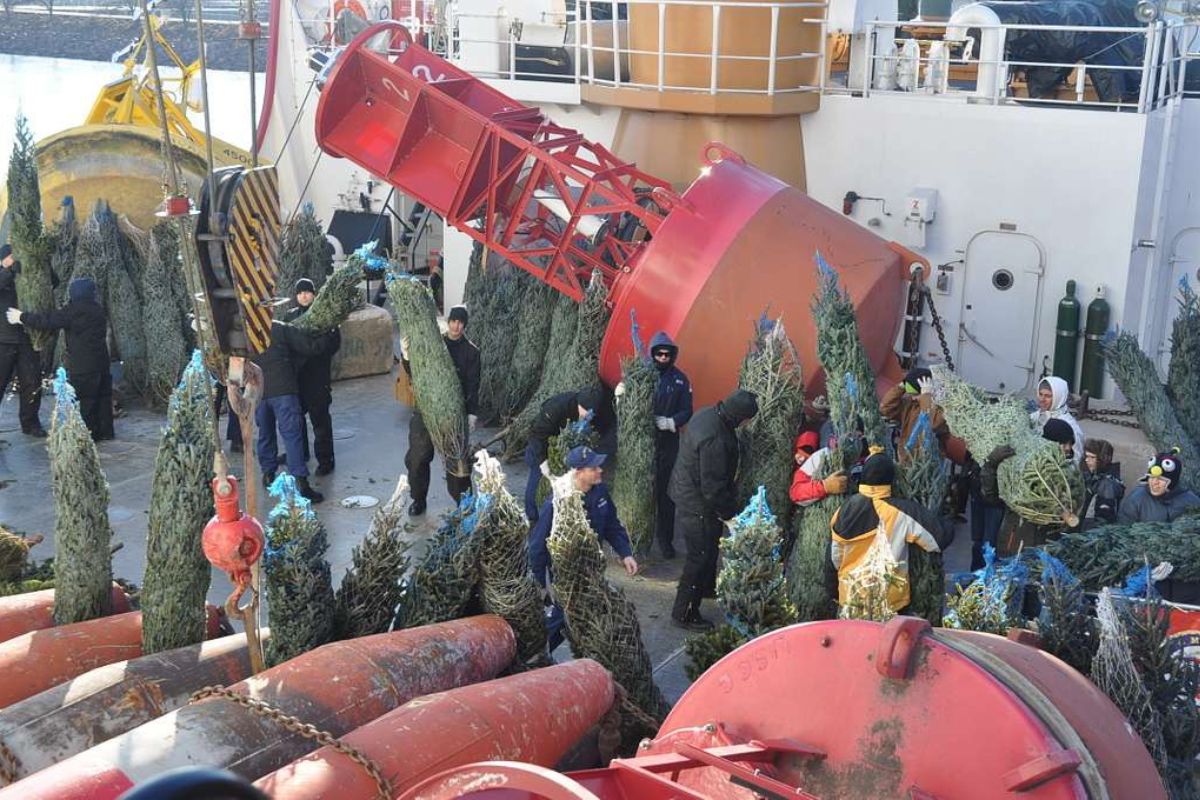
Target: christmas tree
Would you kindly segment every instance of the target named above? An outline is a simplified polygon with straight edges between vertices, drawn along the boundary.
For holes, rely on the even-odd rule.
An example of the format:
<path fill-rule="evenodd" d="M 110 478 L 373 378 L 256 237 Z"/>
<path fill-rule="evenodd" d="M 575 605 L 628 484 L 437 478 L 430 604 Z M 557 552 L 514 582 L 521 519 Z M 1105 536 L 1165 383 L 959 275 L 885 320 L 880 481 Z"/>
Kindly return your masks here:
<path fill-rule="evenodd" d="M 214 510 L 210 483 L 215 445 L 213 439 L 213 381 L 204 367 L 200 351 L 195 351 L 168 405 L 167 424 L 158 450 L 151 490 L 147 543 L 145 580 L 142 593 L 143 625 L 143 652 L 147 654 L 202 642 L 205 636 L 205 600 L 210 583 L 211 567 L 202 550 L 201 535 Z"/>
<path fill-rule="evenodd" d="M 488 502 L 478 503 L 474 492 L 464 495 L 455 509 L 444 517 L 438 530 L 429 542 L 423 557 L 401 582 L 400 597 L 392 627 L 396 630 L 442 622 L 464 616 L 475 603 L 480 572 L 479 555 L 482 537 L 476 535 L 480 520 L 487 509 Z"/>
<path fill-rule="evenodd" d="M 26 117 L 19 110 L 16 117 L 13 149 L 10 156 L 7 180 L 8 205 L 11 218 L 10 236 L 15 258 L 21 262 L 21 270 L 16 276 L 17 296 L 22 311 L 46 312 L 54 307 L 51 263 L 55 245 L 53 238 L 43 228 L 40 187 L 36 158 L 36 147 Z M 28 334 L 33 345 L 39 351 L 53 346 L 54 334 L 48 331 L 29 330 Z"/>
<path fill-rule="evenodd" d="M 186 323 L 175 300 L 172 284 L 182 278 L 177 227 L 171 223 L 160 223 L 152 229 L 146 268 L 142 275 L 142 291 L 145 304 L 143 318 L 145 342 L 154 343 L 147 351 L 148 383 L 148 397 L 152 403 L 163 403 L 169 398 L 181 371 L 187 363 L 190 349 L 184 334 Z"/>
<path fill-rule="evenodd" d="M 407 476 L 401 475 L 391 498 L 376 510 L 368 534 L 352 551 L 352 563 L 336 592 L 336 638 L 347 639 L 387 632 L 400 599 L 401 580 L 409 566 L 409 542 L 405 541 L 406 532 L 404 506 L 408 485 Z"/>
<path fill-rule="evenodd" d="M 107 512 L 110 494 L 94 442 L 81 417 L 74 389 L 67 381 L 65 370 L 59 367 L 54 383 L 55 404 L 48 444 L 56 518 L 55 527 L 55 570 L 57 582 L 54 607 L 55 624 L 60 625 L 93 619 L 111 613 L 112 568 L 110 547 L 112 534 Z"/>
<path fill-rule="evenodd" d="M 268 519 L 263 561 L 268 602 L 268 620 L 271 634 L 267 647 L 267 662 L 272 667 L 333 640 L 335 631 L 334 621 L 336 605 L 329 564 L 325 557 L 328 546 L 326 531 L 312 509 L 308 500 L 299 495 L 294 477 L 283 473 L 270 487 L 270 495 L 278 500 Z"/>
<path fill-rule="evenodd" d="M 316 217 L 312 202 L 305 202 L 297 215 L 284 226 L 280 237 L 279 268 L 274 291 L 277 296 L 290 297 L 296 283 L 300 278 L 309 278 L 319 292 L 324 284 L 331 267 L 329 256 L 330 249 L 321 222 Z M 279 317 L 289 309 L 286 303 L 276 306 L 275 316 Z"/>
<path fill-rule="evenodd" d="M 649 551 L 655 528 L 655 496 L 654 491 L 656 448 L 656 431 L 654 419 L 654 402 L 659 377 L 644 348 L 637 323 L 631 310 L 632 339 L 636 352 L 622 363 L 622 392 L 616 401 L 618 452 L 617 462 L 612 480 L 612 495 L 622 523 L 630 535 L 634 551 L 640 555 Z"/>

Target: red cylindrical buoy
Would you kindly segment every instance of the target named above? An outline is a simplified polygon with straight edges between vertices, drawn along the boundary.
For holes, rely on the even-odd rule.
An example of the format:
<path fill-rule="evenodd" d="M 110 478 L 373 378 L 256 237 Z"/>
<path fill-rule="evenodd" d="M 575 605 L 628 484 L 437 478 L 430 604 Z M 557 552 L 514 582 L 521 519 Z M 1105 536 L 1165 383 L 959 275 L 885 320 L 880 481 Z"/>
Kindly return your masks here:
<path fill-rule="evenodd" d="M 53 611 L 54 588 L 0 598 L 0 643 L 28 632 L 54 627 Z M 112 603 L 113 615 L 130 611 L 129 601 L 124 591 L 116 584 L 112 586 Z"/>
<path fill-rule="evenodd" d="M 342 741 L 360 750 L 379 765 L 396 794 L 445 769 L 479 760 L 506 759 L 552 767 L 611 707 L 614 691 L 611 675 L 597 663 L 586 659 L 451 690 L 417 699 L 342 737 Z M 333 748 L 325 747 L 259 780 L 255 785 L 275 800 L 366 799 L 376 797 L 378 787 L 361 767 Z"/>
<path fill-rule="evenodd" d="M 103 666 L 0 710 L 0 741 L 17 759 L 9 766 L 19 780 L 184 705 L 191 694 L 204 686 L 232 684 L 251 675 L 246 638 L 240 634 Z"/>
<path fill-rule="evenodd" d="M 130 612 L 31 632 L 0 643 L 0 710 L 72 679 L 100 666 L 142 656 L 142 612 Z M 215 607 L 207 606 L 209 639 L 220 635 L 220 615 Z"/>
<path fill-rule="evenodd" d="M 509 625 L 497 615 L 482 616 L 328 644 L 229 687 L 233 691 L 257 700 L 339 737 L 418 696 L 493 678 L 515 658 L 515 638 Z M 226 768 L 252 781 L 315 749 L 316 743 L 223 697 L 215 697 L 183 707 L 0 790 L 2 800 L 113 800 L 139 782 L 176 767 L 201 765 Z"/>

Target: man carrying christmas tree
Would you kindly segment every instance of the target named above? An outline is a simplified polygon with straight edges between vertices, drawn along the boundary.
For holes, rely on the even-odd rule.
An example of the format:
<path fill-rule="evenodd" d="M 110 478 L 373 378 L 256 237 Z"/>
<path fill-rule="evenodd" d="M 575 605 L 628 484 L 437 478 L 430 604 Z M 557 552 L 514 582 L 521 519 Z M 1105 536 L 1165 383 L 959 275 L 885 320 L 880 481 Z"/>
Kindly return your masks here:
<path fill-rule="evenodd" d="M 309 460 L 308 434 L 305 416 L 311 421 L 313 433 L 313 448 L 318 464 L 315 475 L 324 476 L 333 471 L 335 466 L 332 423 L 330 409 L 332 400 L 331 387 L 331 364 L 333 355 L 340 349 L 341 341 L 340 329 L 335 328 L 331 333 L 323 338 L 323 350 L 321 354 L 303 359 L 300 363 L 297 374 L 301 407 L 300 429 L 304 460 Z M 294 292 L 295 307 L 288 312 L 284 320 L 291 322 L 305 313 L 316 298 L 316 290 L 313 280 L 302 278 L 296 282 Z"/>
<path fill-rule="evenodd" d="M 998 554 L 1003 557 L 1015 555 L 1023 548 L 1041 546 L 1061 532 L 1064 526 L 1060 523 L 1056 524 L 1038 525 L 1024 519 L 1005 505 L 998 538 Z M 1016 453 L 1011 446 L 1003 445 L 996 448 L 988 457 L 980 471 L 981 497 L 990 503 L 1004 505 L 1000 494 L 998 477 L 1000 465 Z M 1063 419 L 1051 418 L 1043 425 L 1042 438 L 1055 443 L 1059 446 L 1064 462 L 1072 462 L 1075 450 L 1075 434 L 1070 424 Z"/>
<path fill-rule="evenodd" d="M 739 389 L 717 404 L 700 410 L 691 421 L 681 438 L 679 453 L 671 478 L 669 492 L 675 504 L 675 528 L 688 548 L 672 611 L 674 625 L 698 632 L 711 628 L 713 624 L 700 615 L 701 600 L 714 595 L 717 572 L 718 544 L 726 520 L 731 519 L 740 509 L 736 487 L 736 477 L 739 459 L 738 427 L 758 413 L 757 399 L 753 393 Z"/>
<path fill-rule="evenodd" d="M 114 438 L 110 356 L 107 344 L 107 321 L 104 309 L 98 298 L 96 284 L 91 277 L 73 279 L 68 288 L 68 303 L 62 308 L 43 313 L 25 312 L 10 307 L 6 313 L 8 322 L 42 330 L 64 330 L 66 334 L 66 367 L 71 385 L 75 390 L 81 416 L 93 439 L 100 441 Z"/>
<path fill-rule="evenodd" d="M 532 423 L 524 456 L 525 463 L 529 471 L 524 497 L 525 513 L 532 525 L 538 521 L 537 489 L 542 475 L 542 463 L 548 459 L 550 437 L 558 435 L 564 425 L 584 418 L 595 411 L 603 399 L 601 389 L 594 387 L 589 387 L 576 391 L 564 392 L 549 398 L 542 403 L 538 415 Z"/>
<path fill-rule="evenodd" d="M 680 429 L 690 420 L 693 412 L 692 391 L 688 378 L 676 365 L 678 347 L 665 331 L 658 331 L 650 341 L 650 353 L 653 365 L 659 374 L 654 400 L 654 410 L 656 431 L 655 444 L 655 477 L 654 488 L 656 509 L 655 534 L 664 557 L 672 560 L 676 554 L 673 544 L 675 507 L 668 494 L 670 478 L 678 454 Z"/>
<path fill-rule="evenodd" d="M 1121 504 L 1118 513 L 1118 521 L 1122 523 L 1147 522 L 1171 522 L 1188 511 L 1200 507 L 1200 497 L 1182 486 L 1183 464 L 1177 448 L 1171 452 L 1157 454 L 1149 463 L 1144 479 Z"/>
<path fill-rule="evenodd" d="M 321 503 L 325 496 L 310 486 L 302 436 L 302 414 L 296 365 L 303 359 L 321 355 L 329 347 L 328 339 L 336 334 L 313 335 L 280 320 L 274 320 L 271 327 L 271 345 L 253 358 L 263 374 L 263 395 L 256 408 L 255 419 L 258 429 L 256 452 L 262 471 L 264 485 L 269 488 L 274 481 L 279 464 L 279 458 L 276 429 L 285 446 L 288 472 L 295 480 L 299 494 L 314 503 Z"/>
<path fill-rule="evenodd" d="M 889 421 L 898 426 L 897 433 L 897 456 L 905 464 L 906 455 L 905 446 L 922 413 L 928 413 L 931 430 L 941 445 L 950 433 L 942 410 L 933 400 L 934 383 L 931 370 L 924 368 L 914 368 L 909 371 L 902 382 L 888 390 L 880 402 L 880 413 Z"/>
<path fill-rule="evenodd" d="M 481 368 L 479 348 L 464 335 L 470 317 L 464 305 L 451 307 L 447 320 L 447 331 L 443 337 L 458 377 L 466 409 L 468 434 L 474 429 L 477 418 Z M 430 468 L 435 452 L 434 444 L 420 412 L 414 408 L 409 424 L 408 439 L 408 450 L 405 456 L 405 464 L 409 474 L 412 502 L 409 509 L 409 515 L 418 516 L 425 512 L 430 481 Z M 471 485 L 470 475 L 461 476 L 453 474 L 448 466 L 445 477 L 448 492 L 456 504 Z M 402 366 L 411 377 L 407 339 L 401 339 Z"/>
<path fill-rule="evenodd" d="M 839 605 L 845 605 L 851 594 L 850 575 L 867 557 L 878 535 L 884 535 L 889 546 L 894 580 L 889 580 L 887 586 L 887 604 L 893 612 L 900 613 L 910 604 L 910 590 L 908 580 L 908 546 L 912 544 L 932 553 L 943 551 L 953 539 L 953 530 L 945 527 L 937 516 L 915 501 L 892 497 L 892 487 L 895 477 L 895 468 L 891 459 L 879 448 L 872 448 L 873 452 L 864 464 L 857 494 L 847 500 L 834 514 L 830 521 L 832 541 L 831 557 L 839 578 Z"/>
<path fill-rule="evenodd" d="M 607 457 L 586 446 L 578 446 L 569 451 L 565 459 L 569 477 L 575 489 L 581 493 L 589 525 L 599 539 L 609 544 L 630 576 L 637 574 L 639 568 L 633 553 L 629 535 L 619 519 L 616 507 L 607 488 L 603 483 L 603 465 Z M 553 580 L 552 567 L 547 542 L 553 527 L 553 497 L 545 499 L 536 524 L 530 532 L 528 544 L 528 557 L 535 580 L 544 588 Z M 562 640 L 562 613 L 551 613 L 548 618 L 549 650 L 553 651 Z"/>
<path fill-rule="evenodd" d="M 0 402 L 2 402 L 12 381 L 15 376 L 20 390 L 19 409 L 19 421 L 24 434 L 36 437 L 43 437 L 47 435 L 38 418 L 41 396 L 40 362 L 26 333 L 18 324 L 11 322 L 5 312 L 19 307 L 15 278 L 20 271 L 20 262 L 15 259 L 11 244 L 0 245 Z"/>

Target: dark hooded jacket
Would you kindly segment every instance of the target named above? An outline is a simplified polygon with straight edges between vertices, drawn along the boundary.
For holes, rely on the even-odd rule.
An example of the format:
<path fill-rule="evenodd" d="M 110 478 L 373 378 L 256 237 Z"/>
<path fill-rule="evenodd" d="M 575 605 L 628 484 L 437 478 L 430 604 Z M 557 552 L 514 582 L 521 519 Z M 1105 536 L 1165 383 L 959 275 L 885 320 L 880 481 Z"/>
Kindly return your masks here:
<path fill-rule="evenodd" d="M 543 402 L 531 426 L 528 440 L 529 444 L 539 451 L 542 459 L 546 457 L 549 438 L 557 435 L 568 422 L 578 421 L 578 408 L 581 403 L 591 404 L 594 413 L 602 400 L 602 393 L 597 389 L 584 389 L 586 390 L 564 392 L 553 396 Z"/>
<path fill-rule="evenodd" d="M 341 347 L 341 336 L 340 329 L 335 329 L 322 339 L 322 349 L 320 354 L 300 359 L 298 363 L 297 376 L 301 395 L 313 394 L 318 396 L 328 390 L 331 384 L 331 363 L 333 357 Z M 285 314 L 285 321 L 291 323 L 304 314 L 308 309 L 298 304 Z"/>
<path fill-rule="evenodd" d="M 1118 513 L 1118 523 L 1147 522 L 1171 522 L 1189 510 L 1200 507 L 1200 497 L 1188 490 L 1176 484 L 1160 497 L 1153 496 L 1145 484 L 1139 484 L 1121 503 Z"/>
<path fill-rule="evenodd" d="M 13 265 L 8 268 L 0 267 L 0 344 L 17 344 L 23 342 L 25 334 L 20 325 L 11 325 L 7 320 L 5 312 L 10 308 L 19 307 L 16 286 L 16 276 L 20 270 L 20 261 L 14 261 Z"/>
<path fill-rule="evenodd" d="M 739 446 L 736 430 L 737 425 L 757 413 L 757 404 L 752 394 L 739 390 L 715 405 L 701 409 L 693 418 L 681 437 L 679 451 L 671 477 L 668 492 L 678 511 L 723 519 L 731 518 L 739 510 L 735 481 L 739 459 Z"/>
<path fill-rule="evenodd" d="M 318 335 L 308 333 L 280 320 L 273 320 L 271 328 L 271 345 L 252 359 L 260 368 L 263 374 L 264 399 L 292 394 L 299 395 L 298 366 L 307 358 L 323 354 L 328 346 L 327 341 L 337 332 Z"/>
<path fill-rule="evenodd" d="M 30 328 L 42 330 L 65 330 L 67 351 L 66 368 L 71 375 L 105 372 L 110 368 L 110 358 L 107 343 L 107 322 L 104 310 L 98 299 L 96 285 L 93 279 L 85 277 L 72 280 L 68 290 L 68 303 L 61 308 L 47 312 L 23 312 L 22 324 Z"/>
<path fill-rule="evenodd" d="M 693 413 L 693 394 L 688 378 L 675 364 L 678 353 L 678 347 L 665 331 L 660 331 L 651 339 L 649 351 L 652 355 L 656 349 L 670 349 L 671 357 L 665 368 L 659 369 L 659 363 L 651 358 L 654 365 L 660 372 L 654 400 L 654 416 L 672 417 L 678 433 L 691 418 Z"/>

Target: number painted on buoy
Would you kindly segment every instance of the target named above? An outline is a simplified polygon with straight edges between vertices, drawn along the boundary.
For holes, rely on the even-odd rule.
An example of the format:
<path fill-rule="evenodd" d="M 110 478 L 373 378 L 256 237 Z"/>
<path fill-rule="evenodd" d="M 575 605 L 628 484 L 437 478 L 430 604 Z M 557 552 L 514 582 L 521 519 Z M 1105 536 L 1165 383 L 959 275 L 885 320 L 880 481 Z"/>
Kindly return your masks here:
<path fill-rule="evenodd" d="M 411 99 L 409 94 L 406 89 L 399 87 L 389 78 L 384 77 L 382 81 L 383 86 L 399 95 L 406 102 L 410 102 Z"/>
<path fill-rule="evenodd" d="M 412 70 L 413 76 L 422 80 L 428 83 L 432 83 L 439 82 L 445 79 L 445 73 L 439 73 L 435 79 L 430 68 L 425 65 L 416 65 Z"/>

